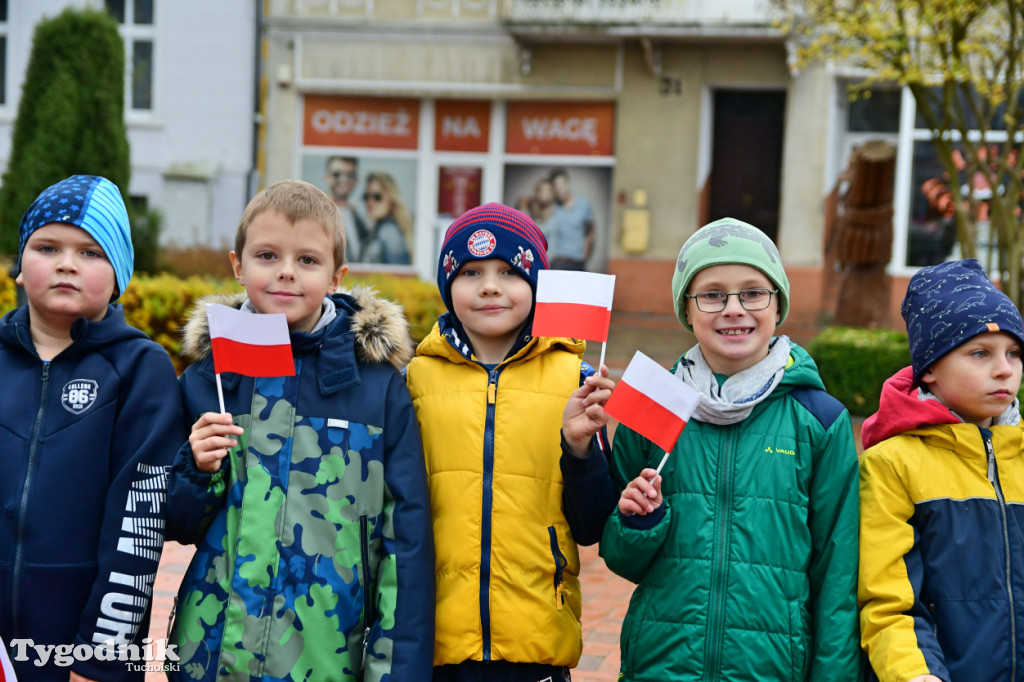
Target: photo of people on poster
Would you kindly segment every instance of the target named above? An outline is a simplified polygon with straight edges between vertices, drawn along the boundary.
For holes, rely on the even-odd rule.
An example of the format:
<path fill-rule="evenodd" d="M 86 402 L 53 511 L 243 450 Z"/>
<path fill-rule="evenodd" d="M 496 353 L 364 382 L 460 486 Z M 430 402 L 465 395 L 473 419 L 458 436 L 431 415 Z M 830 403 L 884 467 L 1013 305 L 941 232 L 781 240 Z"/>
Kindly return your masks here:
<path fill-rule="evenodd" d="M 302 158 L 302 178 L 320 187 L 333 198 L 342 213 L 346 228 L 347 260 L 351 263 L 410 267 L 413 261 L 416 184 L 416 165 L 415 160 L 359 156 L 340 153 L 328 155 L 308 155 Z"/>
<path fill-rule="evenodd" d="M 513 165 L 505 166 L 504 203 L 521 210 L 531 216 L 541 229 L 548 241 L 548 258 L 552 269 L 603 271 L 610 223 L 611 167 L 594 166 Z"/>

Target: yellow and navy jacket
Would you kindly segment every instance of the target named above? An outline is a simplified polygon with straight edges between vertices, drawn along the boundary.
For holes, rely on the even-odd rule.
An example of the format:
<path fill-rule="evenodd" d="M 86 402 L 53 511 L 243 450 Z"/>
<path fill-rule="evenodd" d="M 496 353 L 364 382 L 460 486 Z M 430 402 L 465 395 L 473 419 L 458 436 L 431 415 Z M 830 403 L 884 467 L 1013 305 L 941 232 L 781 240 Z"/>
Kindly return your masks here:
<path fill-rule="evenodd" d="M 866 448 L 860 470 L 861 532 L 859 595 L 863 646 L 880 681 L 902 681 L 931 673 L 947 682 L 1024 679 L 1024 463 L 1020 425 L 983 428 L 959 420 L 945 406 L 914 388 L 909 367 L 885 382 L 878 413 L 865 422 L 862 434 Z"/>
<path fill-rule="evenodd" d="M 562 414 L 568 399 L 591 369 L 581 359 L 586 344 L 566 338 L 531 338 L 493 369 L 478 362 L 461 336 L 457 321 L 446 313 L 420 345 L 405 374 L 423 437 L 435 539 L 437 601 L 434 666 L 492 660 L 574 666 L 582 653 L 578 543 L 596 543 L 617 498 L 606 459 L 595 447 L 585 460 L 562 454 L 560 433 Z"/>

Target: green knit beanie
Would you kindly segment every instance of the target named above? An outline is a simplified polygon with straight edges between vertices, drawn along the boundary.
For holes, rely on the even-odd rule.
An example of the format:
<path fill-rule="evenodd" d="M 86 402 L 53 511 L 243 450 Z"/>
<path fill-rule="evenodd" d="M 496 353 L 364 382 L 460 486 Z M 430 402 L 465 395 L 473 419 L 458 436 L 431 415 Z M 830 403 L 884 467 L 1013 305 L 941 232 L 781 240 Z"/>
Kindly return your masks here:
<path fill-rule="evenodd" d="M 785 320 L 789 307 L 789 283 L 777 247 L 764 233 L 754 226 L 732 218 L 723 218 L 698 229 L 684 244 L 679 253 L 672 281 L 672 289 L 675 311 L 679 320 L 688 331 L 693 332 L 692 326 L 685 320 L 686 300 L 684 296 L 691 281 L 698 272 L 710 266 L 729 264 L 741 264 L 753 267 L 761 271 L 779 291 L 779 325 Z"/>

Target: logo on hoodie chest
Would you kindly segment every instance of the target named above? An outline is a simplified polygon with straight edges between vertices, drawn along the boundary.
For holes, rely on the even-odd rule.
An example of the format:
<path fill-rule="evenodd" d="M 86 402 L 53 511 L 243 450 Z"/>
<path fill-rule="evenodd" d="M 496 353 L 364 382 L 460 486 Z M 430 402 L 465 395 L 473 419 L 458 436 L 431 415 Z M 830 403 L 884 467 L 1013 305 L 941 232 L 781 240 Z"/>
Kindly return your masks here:
<path fill-rule="evenodd" d="M 73 379 L 65 384 L 62 390 L 61 399 L 63 407 L 74 414 L 80 414 L 92 406 L 96 399 L 98 392 L 98 384 L 95 380 L 85 379 Z"/>

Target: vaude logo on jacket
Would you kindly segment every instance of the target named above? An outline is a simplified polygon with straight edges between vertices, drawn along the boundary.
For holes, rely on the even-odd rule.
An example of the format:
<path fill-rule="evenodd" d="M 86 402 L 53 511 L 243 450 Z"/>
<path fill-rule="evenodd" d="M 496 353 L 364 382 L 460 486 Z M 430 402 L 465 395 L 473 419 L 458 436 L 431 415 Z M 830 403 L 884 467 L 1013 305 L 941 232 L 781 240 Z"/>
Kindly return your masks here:
<path fill-rule="evenodd" d="M 98 384 L 95 380 L 87 379 L 73 379 L 64 385 L 61 396 L 63 407 L 74 414 L 79 414 L 85 411 L 95 402 L 98 391 Z"/>
<path fill-rule="evenodd" d="M 35 666 L 42 667 L 52 660 L 53 664 L 60 667 L 70 666 L 76 661 L 87 661 L 93 658 L 100 661 L 124 661 L 129 670 L 138 671 L 177 671 L 180 658 L 176 650 L 178 645 L 168 645 L 164 639 L 152 639 L 147 637 L 142 640 L 142 646 L 134 644 L 121 645 L 101 644 L 95 646 L 86 644 L 36 645 L 32 639 L 12 639 L 8 644 L 13 655 L 12 660 L 23 662 L 32 661 Z"/>

